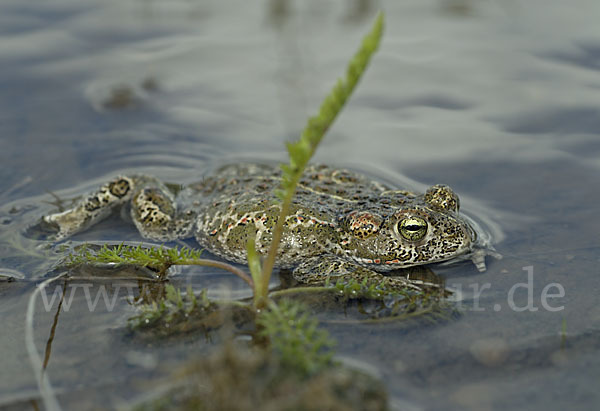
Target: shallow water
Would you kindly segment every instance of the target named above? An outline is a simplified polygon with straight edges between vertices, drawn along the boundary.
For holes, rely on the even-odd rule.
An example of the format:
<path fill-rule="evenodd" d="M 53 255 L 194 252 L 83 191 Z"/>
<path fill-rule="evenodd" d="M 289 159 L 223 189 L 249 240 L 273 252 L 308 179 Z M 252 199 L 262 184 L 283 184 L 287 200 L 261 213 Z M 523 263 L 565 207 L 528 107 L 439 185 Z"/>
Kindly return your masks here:
<path fill-rule="evenodd" d="M 408 182 L 418 189 L 434 183 L 448 183 L 461 197 L 463 211 L 494 228 L 495 246 L 504 259 L 488 259 L 488 270 L 483 274 L 467 263 L 436 270 L 455 291 L 462 314 L 459 318 L 428 325 L 356 323 L 352 313 L 332 313 L 320 318 L 338 341 L 338 353 L 383 377 L 397 409 L 591 409 L 598 403 L 599 356 L 600 224 L 597 214 L 600 155 L 600 32 L 597 27 L 598 2 L 437 0 L 407 2 L 383 1 L 387 23 L 382 45 L 354 96 L 318 151 L 316 161 L 360 169 L 386 180 Z M 246 2 L 188 1 L 96 1 L 53 0 L 36 4 L 5 0 L 0 4 L 2 73 L 0 80 L 0 273 L 24 279 L 9 283 L 0 279 L 1 347 L 6 353 L 0 361 L 0 406 L 22 409 L 38 398 L 38 388 L 24 341 L 28 298 L 51 265 L 45 257 L 61 254 L 20 235 L 39 214 L 53 209 L 51 192 L 67 198 L 80 195 L 115 173 L 146 171 L 169 181 L 189 182 L 197 179 L 213 166 L 242 158 L 276 161 L 284 159 L 283 142 L 295 137 L 341 71 L 376 14 L 377 2 L 265 1 L 248 8 Z M 134 311 L 125 298 L 138 292 L 138 283 L 111 280 L 108 305 L 98 293 L 101 284 L 82 279 L 67 295 L 73 297 L 68 309 L 64 306 L 52 332 L 58 302 L 36 300 L 33 330 L 36 350 L 42 355 L 53 334 L 46 374 L 64 409 L 76 409 L 92 404 L 116 408 L 159 386 L 165 369 L 206 348 L 207 340 L 198 337 L 173 344 L 140 343 L 124 337 L 126 320 Z M 179 284 L 213 288 L 216 295 L 247 296 L 244 284 L 232 276 L 198 268 L 183 269 L 178 275 Z M 138 241 L 140 237 L 117 217 L 73 239 L 77 241 Z M 102 299 L 92 308 L 87 294 Z"/>

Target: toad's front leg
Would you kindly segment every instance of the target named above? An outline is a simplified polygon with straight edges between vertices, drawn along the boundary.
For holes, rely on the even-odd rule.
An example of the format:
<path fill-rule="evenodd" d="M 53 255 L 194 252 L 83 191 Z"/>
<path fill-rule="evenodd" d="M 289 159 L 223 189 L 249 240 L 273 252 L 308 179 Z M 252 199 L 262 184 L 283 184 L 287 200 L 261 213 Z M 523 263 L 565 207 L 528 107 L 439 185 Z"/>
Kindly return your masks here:
<path fill-rule="evenodd" d="M 356 282 L 364 285 L 368 287 L 373 286 L 378 286 L 381 290 L 393 291 L 397 292 L 410 290 L 421 291 L 425 288 L 432 287 L 438 289 L 442 285 L 420 279 L 414 279 L 401 276 L 387 276 L 357 264 L 342 259 L 336 256 L 330 255 L 310 258 L 304 261 L 297 267 L 293 270 L 292 274 L 295 279 L 302 283 L 314 285 L 321 285 L 327 282 L 334 284 L 340 282 Z"/>
<path fill-rule="evenodd" d="M 43 222 L 49 225 L 56 230 L 55 240 L 62 240 L 88 228 L 107 217 L 111 213 L 113 209 L 125 203 L 130 200 L 136 185 L 135 178 L 122 176 L 119 176 L 105 184 L 95 191 L 91 193 L 73 207 L 65 211 L 48 215 L 42 217 Z"/>
<path fill-rule="evenodd" d="M 73 207 L 63 212 L 47 215 L 42 218 L 43 222 L 49 225 L 56 231 L 55 240 L 62 240 L 84 230 L 106 218 L 116 208 L 131 202 L 131 217 L 141 235 L 146 238 L 159 241 L 169 241 L 189 236 L 195 215 L 192 211 L 182 212 L 178 210 L 173 193 L 162 183 L 155 178 L 147 176 L 118 176 L 87 196 Z"/>

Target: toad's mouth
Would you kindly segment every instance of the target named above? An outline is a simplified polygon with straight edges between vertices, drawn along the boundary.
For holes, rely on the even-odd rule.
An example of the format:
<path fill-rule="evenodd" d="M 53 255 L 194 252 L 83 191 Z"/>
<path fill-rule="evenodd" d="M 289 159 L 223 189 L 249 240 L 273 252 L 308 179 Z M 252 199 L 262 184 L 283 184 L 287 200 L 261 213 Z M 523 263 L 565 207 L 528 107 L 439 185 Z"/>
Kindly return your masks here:
<path fill-rule="evenodd" d="M 352 260 L 356 263 L 362 266 L 367 267 L 376 271 L 383 272 L 412 267 L 445 262 L 459 258 L 464 255 L 469 253 L 471 249 L 467 244 L 466 246 L 458 248 L 449 254 L 441 254 L 437 256 L 428 256 L 427 258 L 416 256 L 411 253 L 408 253 L 403 256 L 392 258 L 376 258 L 352 257 Z"/>
<path fill-rule="evenodd" d="M 367 266 L 373 268 L 377 271 L 388 271 L 400 268 L 404 268 L 416 265 L 422 264 L 426 264 L 427 262 L 420 263 L 416 263 L 410 260 L 410 253 L 405 260 L 400 259 L 396 258 L 394 259 L 370 258 L 354 257 L 353 260 L 358 264 L 363 266 Z"/>

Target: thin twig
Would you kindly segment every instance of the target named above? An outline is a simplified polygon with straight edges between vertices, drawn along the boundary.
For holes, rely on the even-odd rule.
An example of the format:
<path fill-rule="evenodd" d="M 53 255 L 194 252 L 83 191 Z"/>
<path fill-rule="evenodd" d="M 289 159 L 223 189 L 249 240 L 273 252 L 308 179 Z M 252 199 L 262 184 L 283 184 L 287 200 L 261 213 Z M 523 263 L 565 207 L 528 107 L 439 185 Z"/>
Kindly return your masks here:
<path fill-rule="evenodd" d="M 39 392 L 46 411 L 61 411 L 62 409 L 57 399 L 49 379 L 44 371 L 44 367 L 43 362 L 35 346 L 33 322 L 34 318 L 36 298 L 46 286 L 55 281 L 66 276 L 66 272 L 54 277 L 46 280 L 37 286 L 29 298 L 28 303 L 25 322 L 25 344 L 31 366 L 36 377 Z"/>
<path fill-rule="evenodd" d="M 64 295 L 65 297 L 66 291 L 67 281 L 65 281 L 63 285 L 63 289 L 59 303 L 55 314 L 54 319 L 46 345 L 43 366 L 43 370 L 45 371 L 49 362 L 50 357 L 52 348 L 52 344 L 54 340 L 57 324 L 64 300 Z"/>
<path fill-rule="evenodd" d="M 253 290 L 254 284 L 252 278 L 247 274 L 243 271 L 229 264 L 222 262 L 206 259 L 184 259 L 177 262 L 177 265 L 196 265 L 213 267 L 223 269 L 232 273 L 239 277 L 247 283 Z"/>

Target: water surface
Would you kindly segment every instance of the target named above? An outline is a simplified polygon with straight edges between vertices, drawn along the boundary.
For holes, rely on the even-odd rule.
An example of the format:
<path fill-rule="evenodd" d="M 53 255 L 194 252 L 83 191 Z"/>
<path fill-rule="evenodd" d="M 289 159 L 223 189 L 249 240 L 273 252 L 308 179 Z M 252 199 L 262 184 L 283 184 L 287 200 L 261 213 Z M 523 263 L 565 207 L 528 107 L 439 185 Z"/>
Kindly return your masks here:
<path fill-rule="evenodd" d="M 496 248 L 505 258 L 489 261 L 485 274 L 466 263 L 436 270 L 456 292 L 463 315 L 450 321 L 433 324 L 359 324 L 337 312 L 320 318 L 338 341 L 339 356 L 359 363 L 384 379 L 397 409 L 591 409 L 598 403 L 600 307 L 598 184 L 600 161 L 600 34 L 597 23 L 600 7 L 598 1 L 421 1 L 379 1 L 386 12 L 386 30 L 381 48 L 353 97 L 318 151 L 316 161 L 363 170 L 381 179 L 412 183 L 418 190 L 435 183 L 448 183 L 461 197 L 463 210 L 494 228 Z M 38 388 L 25 345 L 25 316 L 29 296 L 51 265 L 44 256 L 60 253 L 21 235 L 40 214 L 54 209 L 50 192 L 65 198 L 81 195 L 115 173 L 148 172 L 169 181 L 192 182 L 216 165 L 245 158 L 273 161 L 284 160 L 283 142 L 296 137 L 351 56 L 376 14 L 378 2 L 295 1 L 265 1 L 249 6 L 246 2 L 129 0 L 82 2 L 71 0 L 28 2 L 4 0 L 0 6 L 0 90 L 0 273 L 23 279 L 10 283 L 0 280 L 1 346 L 0 405 L 20 409 L 38 400 Z M 81 281 L 56 322 L 46 373 L 65 410 L 94 404 L 114 409 L 159 386 L 165 371 L 208 346 L 204 337 L 157 345 L 133 342 L 125 336 L 126 319 L 134 312 L 126 297 L 139 291 L 137 282 L 108 281 L 117 299 L 91 307 L 85 291 L 94 298 L 103 283 Z M 185 268 L 174 278 L 229 295 L 247 294 L 241 281 L 210 269 Z M 80 241 L 139 241 L 139 235 L 118 216 L 74 239 Z M 34 343 L 41 356 L 51 336 L 58 300 L 35 304 Z"/>

